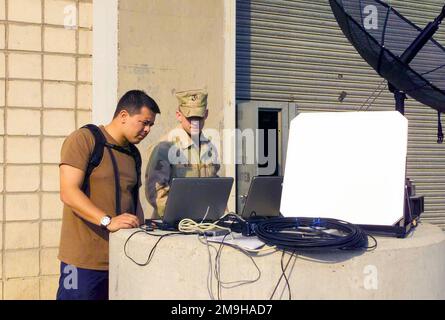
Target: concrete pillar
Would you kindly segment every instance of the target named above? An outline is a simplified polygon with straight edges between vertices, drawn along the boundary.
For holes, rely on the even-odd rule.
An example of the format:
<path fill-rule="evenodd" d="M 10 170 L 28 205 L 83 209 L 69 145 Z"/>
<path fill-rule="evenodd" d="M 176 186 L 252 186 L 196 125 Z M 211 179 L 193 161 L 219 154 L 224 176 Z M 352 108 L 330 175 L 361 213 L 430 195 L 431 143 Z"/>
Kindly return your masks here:
<path fill-rule="evenodd" d="M 149 145 L 156 142 L 159 138 L 177 125 L 175 114 L 177 108 L 176 91 L 205 88 L 208 92 L 209 117 L 206 123 L 206 128 L 215 129 L 221 133 L 224 128 L 235 128 L 235 1 L 217 0 L 161 0 L 119 1 L 118 60 L 118 97 L 131 89 L 143 89 L 158 102 L 162 113 L 158 118 L 149 136 L 139 145 L 143 158 L 143 171 L 148 161 L 146 151 Z M 146 200 L 142 189 L 140 194 L 146 216 L 150 216 L 151 208 Z M 221 175 L 235 176 L 234 165 L 222 168 Z M 224 156 L 222 148 L 219 155 Z M 110 108 L 108 115 L 113 112 Z"/>

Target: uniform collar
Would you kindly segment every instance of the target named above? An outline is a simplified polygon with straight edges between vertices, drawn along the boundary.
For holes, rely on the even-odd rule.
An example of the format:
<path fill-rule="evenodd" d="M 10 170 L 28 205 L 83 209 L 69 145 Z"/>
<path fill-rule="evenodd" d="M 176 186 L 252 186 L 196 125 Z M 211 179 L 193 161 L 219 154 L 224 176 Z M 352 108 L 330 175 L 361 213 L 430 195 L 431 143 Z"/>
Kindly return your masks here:
<path fill-rule="evenodd" d="M 180 137 L 176 137 L 177 141 L 182 149 L 186 149 L 190 148 L 193 144 L 193 142 L 191 138 L 187 133 L 182 127 L 183 126 L 178 126 L 177 129 L 180 129 L 181 135 Z M 203 132 L 201 132 L 200 141 L 200 143 L 205 144 L 210 142 L 210 140 L 205 136 Z"/>

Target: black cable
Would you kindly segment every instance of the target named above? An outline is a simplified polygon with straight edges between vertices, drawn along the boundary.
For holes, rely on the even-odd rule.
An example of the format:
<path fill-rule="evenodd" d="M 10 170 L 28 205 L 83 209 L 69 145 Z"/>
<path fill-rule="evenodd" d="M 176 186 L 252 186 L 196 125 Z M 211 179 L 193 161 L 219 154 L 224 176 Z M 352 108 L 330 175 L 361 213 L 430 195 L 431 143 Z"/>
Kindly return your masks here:
<path fill-rule="evenodd" d="M 286 270 L 289 263 L 293 257 L 293 252 L 289 259 L 287 265 L 286 263 L 286 268 L 284 268 L 283 263 L 284 258 L 285 254 L 285 253 L 284 249 L 281 258 L 280 264 L 283 276 L 286 282 L 287 288 L 288 288 L 289 300 L 291 300 L 291 290 L 289 280 L 286 274 Z"/>
<path fill-rule="evenodd" d="M 372 240 L 373 238 L 374 244 L 372 246 L 366 247 L 367 251 L 374 251 L 377 247 L 377 241 L 375 237 L 370 234 L 367 234 L 367 236 L 371 238 Z"/>
<path fill-rule="evenodd" d="M 176 235 L 196 235 L 197 233 L 172 232 L 164 234 L 151 233 L 142 226 L 141 225 L 140 229 L 132 233 L 126 240 L 124 244 L 124 252 L 125 256 L 138 266 L 147 266 L 151 261 L 153 257 L 157 247 L 161 241 L 163 239 L 169 236 Z M 129 241 L 138 233 L 142 233 L 153 236 L 159 238 L 153 246 L 150 251 L 146 262 L 142 263 L 136 261 L 128 254 L 127 249 Z M 235 284 L 233 287 L 239 286 L 244 284 L 253 283 L 259 280 L 261 276 L 261 271 L 256 263 L 252 257 L 246 252 L 240 248 L 231 245 L 226 243 L 224 243 L 225 239 L 229 234 L 226 234 L 223 239 L 220 245 L 215 258 L 215 276 L 218 282 L 218 299 L 222 298 L 221 297 L 221 291 L 224 286 L 225 282 L 221 281 L 221 271 L 220 273 L 221 265 L 220 260 L 223 246 L 227 245 L 239 249 L 243 253 L 248 256 L 253 263 L 259 274 L 256 279 L 250 280 L 251 279 L 229 282 L 226 284 Z M 206 240 L 207 246 L 209 246 L 207 239 Z M 211 263 L 211 259 L 209 262 Z"/>
<path fill-rule="evenodd" d="M 170 232 L 172 233 L 161 234 L 151 233 L 149 232 L 141 226 L 139 230 L 132 233 L 126 240 L 124 244 L 124 252 L 125 256 L 138 266 L 147 266 L 151 261 L 153 257 L 157 247 L 161 241 L 163 239 L 169 236 L 176 235 L 196 235 L 196 233 Z M 143 233 L 149 235 L 154 236 L 159 238 L 155 243 L 151 249 L 148 256 L 146 262 L 142 263 L 136 261 L 128 254 L 127 249 L 129 241 L 138 233 Z M 250 280 L 251 279 L 228 282 L 227 284 L 233 284 L 237 283 L 233 287 L 239 286 L 244 284 L 253 283 L 259 280 L 261 276 L 261 271 L 256 263 L 252 257 L 246 252 L 239 247 L 224 243 L 225 239 L 229 234 L 226 234 L 221 242 L 215 258 L 215 275 L 218 284 L 217 288 L 217 292 L 218 300 L 222 299 L 221 298 L 221 293 L 224 286 L 225 282 L 221 281 L 221 256 L 222 250 L 225 245 L 228 245 L 238 249 L 243 253 L 248 256 L 253 263 L 258 272 L 256 279 Z M 207 247 L 209 247 L 208 242 L 206 238 Z M 210 265 L 212 260 L 209 260 Z M 212 293 L 211 296 L 212 299 Z"/>
<path fill-rule="evenodd" d="M 438 124 L 437 143 L 442 144 L 443 142 L 444 136 L 441 121 L 441 114 L 439 110 L 438 113 Z"/>
<path fill-rule="evenodd" d="M 163 234 L 159 234 L 151 233 L 141 227 L 140 230 L 136 231 L 129 236 L 126 240 L 124 244 L 124 252 L 125 256 L 138 266 L 146 266 L 150 263 L 153 256 L 158 245 L 163 238 L 174 235 L 178 235 L 179 234 L 183 235 L 186 233 L 178 232 L 174 232 Z M 129 255 L 127 252 L 127 246 L 131 238 L 138 233 L 144 233 L 152 236 L 159 237 L 159 238 L 153 246 L 150 251 L 147 259 L 145 263 L 140 263 L 136 261 L 131 257 Z"/>
<path fill-rule="evenodd" d="M 236 232 L 241 233 L 242 231 L 242 227 L 245 222 L 239 215 L 232 213 L 230 213 L 226 215 L 215 221 L 215 225 L 216 224 L 222 227 L 231 228 L 232 232 Z"/>
<path fill-rule="evenodd" d="M 287 218 L 281 217 L 279 218 L 272 218 L 264 221 L 258 222 L 255 228 L 255 232 L 258 238 L 267 244 L 278 248 L 284 250 L 300 252 L 305 251 L 349 250 L 364 249 L 368 249 L 368 239 L 366 235 L 359 226 L 344 221 L 328 218 Z"/>
<path fill-rule="evenodd" d="M 283 277 L 287 278 L 286 279 L 287 285 L 289 292 L 289 300 L 291 299 L 290 286 L 290 284 L 285 273 L 289 264 L 292 259 L 295 252 L 292 252 L 292 253 L 285 267 L 283 269 L 283 260 L 285 252 L 285 250 L 282 251 L 281 262 L 281 270 L 282 272 L 280 277 L 277 282 L 271 295 L 269 299 L 270 300 L 272 300 L 273 296 L 274 296 L 276 291 L 278 288 L 279 284 L 280 284 Z"/>

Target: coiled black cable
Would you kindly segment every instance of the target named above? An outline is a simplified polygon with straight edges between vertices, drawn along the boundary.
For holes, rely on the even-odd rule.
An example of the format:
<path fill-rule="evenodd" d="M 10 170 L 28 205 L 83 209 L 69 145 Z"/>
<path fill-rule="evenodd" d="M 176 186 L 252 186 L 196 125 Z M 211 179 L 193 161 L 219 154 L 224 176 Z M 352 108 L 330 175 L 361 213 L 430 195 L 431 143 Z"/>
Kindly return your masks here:
<path fill-rule="evenodd" d="M 368 249 L 368 237 L 359 226 L 344 221 L 328 218 L 299 218 L 281 217 L 279 218 L 273 218 L 258 222 L 255 227 L 255 233 L 257 237 L 267 244 L 285 250 L 298 252 L 305 251 L 312 251 L 345 250 Z"/>

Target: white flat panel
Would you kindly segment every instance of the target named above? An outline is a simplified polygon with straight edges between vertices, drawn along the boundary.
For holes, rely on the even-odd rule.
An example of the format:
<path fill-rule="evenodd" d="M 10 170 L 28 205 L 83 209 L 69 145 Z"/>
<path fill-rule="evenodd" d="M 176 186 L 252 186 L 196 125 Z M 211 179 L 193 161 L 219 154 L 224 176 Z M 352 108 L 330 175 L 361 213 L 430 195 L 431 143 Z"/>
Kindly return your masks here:
<path fill-rule="evenodd" d="M 356 224 L 391 225 L 397 222 L 403 216 L 405 171 L 407 150 L 408 120 L 396 111 L 381 111 L 379 112 L 348 112 L 306 113 L 298 115 L 291 123 L 281 206 L 282 215 L 289 217 L 320 217 L 341 219 Z"/>

